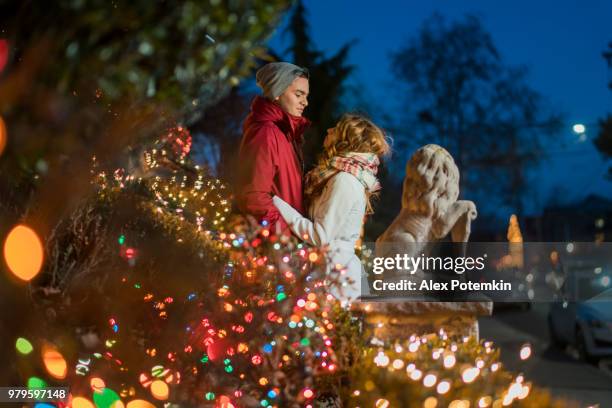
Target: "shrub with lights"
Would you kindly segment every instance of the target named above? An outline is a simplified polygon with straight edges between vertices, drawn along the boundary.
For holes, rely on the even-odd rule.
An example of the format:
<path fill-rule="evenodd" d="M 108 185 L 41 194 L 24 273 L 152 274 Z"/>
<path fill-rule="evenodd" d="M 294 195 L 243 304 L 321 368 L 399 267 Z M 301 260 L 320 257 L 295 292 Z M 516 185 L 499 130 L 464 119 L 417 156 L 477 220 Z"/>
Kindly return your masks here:
<path fill-rule="evenodd" d="M 94 163 L 93 178 L 97 194 L 58 223 L 46 246 L 47 258 L 42 272 L 31 284 L 37 310 L 45 310 L 46 319 L 32 323 L 26 319 L 15 339 L 17 372 L 25 385 L 31 388 L 66 385 L 71 389 L 69 398 L 57 406 L 131 408 L 160 406 L 263 407 L 355 406 L 364 407 L 444 407 L 561 406 L 519 374 L 514 376 L 503 369 L 493 343 L 449 336 L 443 332 L 426 335 L 412 334 L 388 344 L 363 332 L 360 322 L 329 295 L 329 286 L 338 284 L 338 278 L 325 275 L 325 249 L 308 247 L 292 236 L 278 234 L 272 226 L 255 224 L 230 212 L 231 198 L 225 185 L 189 162 L 190 136 L 185 128 L 173 128 L 144 153 L 141 168 L 104 170 L 101 163 Z M 527 358 L 531 350 L 526 346 L 521 357 Z"/>

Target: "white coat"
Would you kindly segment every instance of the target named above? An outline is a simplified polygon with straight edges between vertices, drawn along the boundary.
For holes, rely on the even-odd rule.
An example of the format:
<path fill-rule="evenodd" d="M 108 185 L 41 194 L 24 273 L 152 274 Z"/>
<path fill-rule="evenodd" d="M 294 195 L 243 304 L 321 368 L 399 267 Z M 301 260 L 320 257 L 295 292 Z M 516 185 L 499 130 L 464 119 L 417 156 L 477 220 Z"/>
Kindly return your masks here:
<path fill-rule="evenodd" d="M 327 182 L 321 195 L 315 198 L 309 209 L 311 219 L 306 218 L 279 197 L 274 197 L 273 202 L 294 233 L 309 244 L 320 247 L 328 246 L 328 263 L 327 274 L 334 274 L 336 265 L 344 265 L 345 273 L 341 275 L 342 288 L 331 288 L 330 292 L 342 302 L 352 301 L 360 296 L 362 280 L 366 278 L 361 262 L 355 253 L 355 245 L 360 236 L 366 208 L 365 187 L 356 177 L 349 173 L 340 171 Z"/>

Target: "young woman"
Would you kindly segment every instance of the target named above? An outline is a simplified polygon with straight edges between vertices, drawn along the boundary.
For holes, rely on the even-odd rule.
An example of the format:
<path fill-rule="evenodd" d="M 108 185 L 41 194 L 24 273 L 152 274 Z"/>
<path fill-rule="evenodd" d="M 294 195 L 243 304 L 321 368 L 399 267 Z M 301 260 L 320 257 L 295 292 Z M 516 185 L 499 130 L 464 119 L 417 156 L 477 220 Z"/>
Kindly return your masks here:
<path fill-rule="evenodd" d="M 369 120 L 359 115 L 348 114 L 343 116 L 334 128 L 328 129 L 323 152 L 316 167 L 306 175 L 305 186 L 305 201 L 311 219 L 306 218 L 279 197 L 275 196 L 273 202 L 294 233 L 312 245 L 319 246 L 328 246 L 329 265 L 327 273 L 331 280 L 339 282 L 341 286 L 333 286 L 330 291 L 335 297 L 344 302 L 355 300 L 360 294 L 362 279 L 365 279 L 361 263 L 355 252 L 355 245 L 361 234 L 363 220 L 366 212 L 371 213 L 370 200 L 381 187 L 376 176 L 381 158 L 390 152 L 390 147 L 383 131 Z"/>

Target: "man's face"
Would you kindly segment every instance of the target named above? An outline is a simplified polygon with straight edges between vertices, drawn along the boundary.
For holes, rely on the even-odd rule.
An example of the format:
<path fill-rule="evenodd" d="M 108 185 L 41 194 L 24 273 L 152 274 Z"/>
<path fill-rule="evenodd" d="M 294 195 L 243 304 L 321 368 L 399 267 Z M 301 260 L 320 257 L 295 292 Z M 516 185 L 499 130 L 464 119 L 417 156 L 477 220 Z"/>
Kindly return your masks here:
<path fill-rule="evenodd" d="M 297 77 L 285 91 L 284 93 L 275 99 L 275 100 L 282 109 L 292 115 L 297 116 L 302 116 L 304 110 L 308 104 L 307 100 L 309 93 L 309 83 L 308 79 L 301 77 Z"/>

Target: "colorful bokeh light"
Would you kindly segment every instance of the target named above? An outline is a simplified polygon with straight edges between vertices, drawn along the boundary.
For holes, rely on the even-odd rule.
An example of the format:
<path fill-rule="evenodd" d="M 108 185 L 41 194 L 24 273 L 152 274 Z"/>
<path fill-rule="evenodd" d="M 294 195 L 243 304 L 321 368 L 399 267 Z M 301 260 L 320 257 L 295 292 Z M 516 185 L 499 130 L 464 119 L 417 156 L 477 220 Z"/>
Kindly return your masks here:
<path fill-rule="evenodd" d="M 39 273 L 43 263 L 44 253 L 42 243 L 35 231 L 25 225 L 16 225 L 9 233 L 4 244 L 4 255 L 5 261 L 9 269 L 21 280 L 28 281 L 35 277 Z"/>

